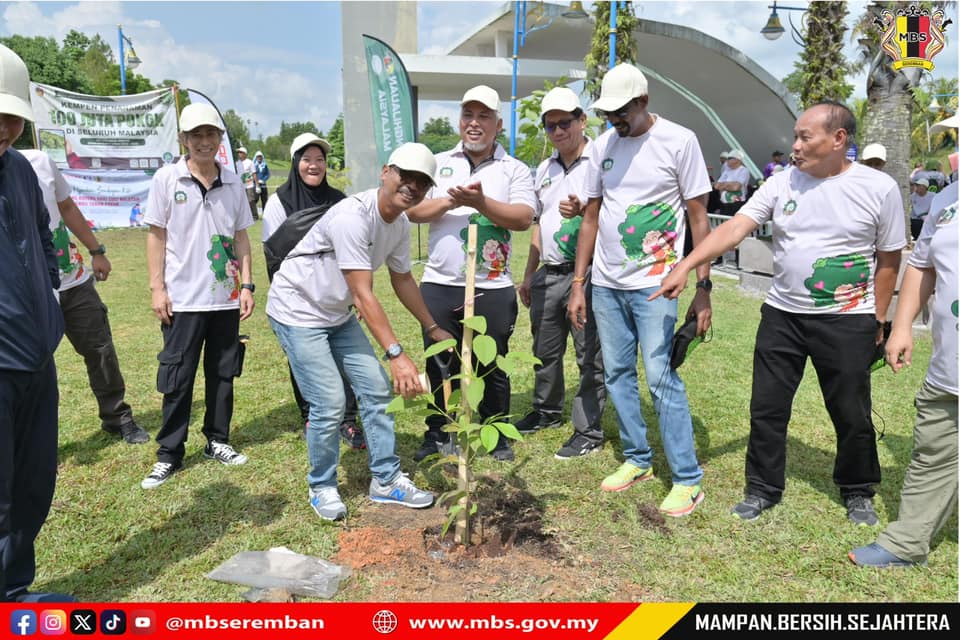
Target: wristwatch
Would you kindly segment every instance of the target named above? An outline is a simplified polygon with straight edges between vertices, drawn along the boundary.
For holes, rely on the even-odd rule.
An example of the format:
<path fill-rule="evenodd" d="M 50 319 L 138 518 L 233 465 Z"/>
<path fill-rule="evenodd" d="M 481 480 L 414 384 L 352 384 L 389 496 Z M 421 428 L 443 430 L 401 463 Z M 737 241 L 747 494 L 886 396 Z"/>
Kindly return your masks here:
<path fill-rule="evenodd" d="M 105 255 L 106 253 L 106 248 L 104 244 L 100 244 L 97 248 L 89 251 L 90 256 Z"/>
<path fill-rule="evenodd" d="M 712 290 L 713 285 L 712 281 L 708 278 L 703 279 L 696 282 L 696 288 L 705 290 L 709 294 Z"/>
<path fill-rule="evenodd" d="M 251 283 L 244 283 L 240 285 L 240 289 L 244 289 L 248 290 L 252 293 L 256 292 L 255 291 L 255 284 Z"/>
<path fill-rule="evenodd" d="M 383 357 L 384 360 L 390 360 L 394 359 L 398 357 L 403 353 L 403 349 L 401 345 L 397 343 L 393 343 L 388 346 Z"/>

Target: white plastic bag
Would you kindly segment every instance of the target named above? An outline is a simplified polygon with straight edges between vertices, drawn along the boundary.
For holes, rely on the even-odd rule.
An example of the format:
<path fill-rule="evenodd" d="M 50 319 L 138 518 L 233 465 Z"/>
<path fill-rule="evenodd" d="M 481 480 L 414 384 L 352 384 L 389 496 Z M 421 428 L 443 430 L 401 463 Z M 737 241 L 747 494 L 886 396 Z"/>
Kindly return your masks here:
<path fill-rule="evenodd" d="M 336 593 L 342 580 L 352 575 L 349 567 L 334 564 L 318 558 L 302 555 L 281 547 L 263 551 L 251 551 L 238 553 L 205 576 L 216 581 L 245 585 L 263 589 L 283 589 L 292 594 L 318 598 L 332 598 Z"/>

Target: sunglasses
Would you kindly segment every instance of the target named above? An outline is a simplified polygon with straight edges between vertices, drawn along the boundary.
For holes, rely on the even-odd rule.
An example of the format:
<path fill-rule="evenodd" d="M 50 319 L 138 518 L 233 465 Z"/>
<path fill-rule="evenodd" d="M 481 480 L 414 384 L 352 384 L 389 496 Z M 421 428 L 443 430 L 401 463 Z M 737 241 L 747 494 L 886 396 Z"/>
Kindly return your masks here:
<path fill-rule="evenodd" d="M 546 123 L 544 126 L 546 132 L 551 134 L 555 132 L 558 127 L 564 131 L 568 130 L 576 119 L 574 117 L 569 119 L 563 120 L 553 123 Z"/>
<path fill-rule="evenodd" d="M 400 168 L 395 165 L 391 165 L 391 167 L 398 175 L 402 183 L 407 184 L 414 184 L 419 190 L 425 190 L 431 187 L 433 183 L 429 177 L 419 172 L 405 170 Z"/>
<path fill-rule="evenodd" d="M 596 110 L 596 115 L 602 119 L 608 119 L 612 117 L 616 117 L 620 119 L 625 119 L 627 116 L 631 106 L 633 104 L 633 100 L 632 100 L 619 109 L 614 111 L 610 111 Z"/>

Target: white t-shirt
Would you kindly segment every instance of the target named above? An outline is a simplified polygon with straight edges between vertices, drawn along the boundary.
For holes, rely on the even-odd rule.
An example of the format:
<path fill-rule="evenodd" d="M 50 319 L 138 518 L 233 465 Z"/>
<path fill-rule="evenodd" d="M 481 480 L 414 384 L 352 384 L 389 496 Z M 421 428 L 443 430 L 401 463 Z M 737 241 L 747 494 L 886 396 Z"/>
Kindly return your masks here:
<path fill-rule="evenodd" d="M 255 169 L 252 161 L 249 157 L 245 159 L 237 161 L 237 167 L 242 182 L 245 188 L 254 188 Z"/>
<path fill-rule="evenodd" d="M 905 244 L 903 204 L 900 192 L 894 180 L 884 173 L 854 162 L 839 175 L 823 179 L 815 178 L 798 169 L 774 175 L 761 186 L 739 212 L 760 225 L 772 220 L 773 280 L 766 303 L 785 312 L 812 314 L 851 313 L 875 314 L 874 281 L 876 265 L 875 251 L 899 251 Z"/>
<path fill-rule="evenodd" d="M 746 192 L 750 181 L 750 173 L 748 169 L 742 165 L 735 169 L 730 168 L 729 164 L 724 164 L 724 168 L 717 182 L 737 182 L 741 184 L 741 189 L 734 191 L 720 191 L 720 202 L 726 204 L 740 202 L 744 201 Z"/>
<path fill-rule="evenodd" d="M 683 253 L 685 222 L 685 202 L 712 191 L 704 159 L 695 134 L 691 131 L 658 115 L 653 125 L 643 136 L 621 138 L 614 129 L 609 129 L 596 140 L 589 164 L 585 194 L 589 198 L 603 197 L 592 271 L 593 284 L 610 288 L 636 290 L 657 286 Z"/>
<path fill-rule="evenodd" d="M 59 291 L 63 292 L 89 280 L 92 274 L 84 265 L 83 257 L 76 244 L 72 241 L 68 230 L 61 217 L 58 204 L 71 196 L 71 189 L 51 158 L 42 151 L 29 149 L 20 151 L 30 162 L 36 172 L 44 201 L 50 215 L 50 228 L 53 234 L 53 240 L 59 267 L 61 284 Z"/>
<path fill-rule="evenodd" d="M 287 216 L 285 209 L 277 194 L 273 193 L 269 197 L 263 210 L 262 221 L 262 241 L 265 242 L 273 235 L 282 223 L 286 220 Z"/>
<path fill-rule="evenodd" d="M 928 190 L 925 195 L 921 196 L 914 192 L 910 194 L 911 208 L 911 218 L 916 219 L 920 219 L 927 215 L 931 209 L 931 205 L 934 199 L 937 194 Z"/>
<path fill-rule="evenodd" d="M 575 254 L 582 217 L 562 218 L 559 209 L 559 204 L 567 199 L 570 194 L 576 194 L 582 204 L 586 204 L 585 184 L 593 143 L 588 141 L 581 154 L 580 158 L 574 161 L 570 167 L 564 168 L 556 151 L 539 165 L 535 181 L 535 186 L 538 203 L 537 220 L 539 227 L 541 250 L 542 263 L 555 265 L 575 261 Z"/>
<path fill-rule="evenodd" d="M 329 210 L 291 251 L 276 274 L 269 291 L 266 311 L 268 316 L 285 325 L 310 328 L 338 327 L 349 319 L 354 300 L 341 270 L 358 270 L 375 271 L 384 264 L 394 273 L 410 272 L 410 224 L 405 213 L 391 223 L 385 222 L 378 209 L 377 198 L 378 189 L 374 188 L 343 199 Z"/>
<path fill-rule="evenodd" d="M 233 244 L 236 233 L 252 225 L 253 220 L 242 185 L 235 173 L 220 171 L 221 185 L 213 187 L 204 195 L 189 171 L 185 155 L 177 163 L 159 168 L 152 181 L 144 223 L 166 229 L 166 244 L 164 264 L 164 279 L 174 312 L 196 312 L 239 309 L 240 266 Z"/>
<path fill-rule="evenodd" d="M 465 287 L 467 227 L 473 219 L 478 225 L 476 289 L 495 289 L 513 286 L 509 263 L 511 256 L 511 232 L 496 225 L 475 210 L 467 207 L 459 207 L 449 211 L 430 224 L 428 252 L 429 260 L 424 271 L 422 282 Z M 449 188 L 480 182 L 485 196 L 509 204 L 526 204 L 536 211 L 536 202 L 530 169 L 523 163 L 508 155 L 500 145 L 496 143 L 493 157 L 472 169 L 460 142 L 453 150 L 436 154 L 437 167 L 436 184 L 428 193 L 427 198 L 446 197 Z"/>
<path fill-rule="evenodd" d="M 958 221 L 957 217 L 958 199 L 958 183 L 954 182 L 947 186 L 934 200 L 920 235 L 908 260 L 908 264 L 921 269 L 933 267 L 936 272 L 935 294 L 931 300 L 931 329 L 933 340 L 933 349 L 926 376 L 926 382 L 934 387 L 958 394 L 958 285 Z"/>

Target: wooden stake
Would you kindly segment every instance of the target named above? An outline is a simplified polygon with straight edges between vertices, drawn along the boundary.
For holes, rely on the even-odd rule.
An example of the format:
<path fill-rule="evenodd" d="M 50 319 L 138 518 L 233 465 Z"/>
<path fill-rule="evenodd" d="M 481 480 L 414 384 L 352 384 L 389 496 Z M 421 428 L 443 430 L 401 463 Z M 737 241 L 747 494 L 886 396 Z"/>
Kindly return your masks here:
<path fill-rule="evenodd" d="M 458 490 L 464 493 L 459 502 L 461 508 L 457 516 L 455 528 L 455 538 L 461 545 L 470 546 L 470 523 L 468 495 L 472 479 L 467 459 L 468 451 L 466 446 L 459 446 L 458 466 Z M 477 244 L 477 224 L 468 224 L 466 259 L 464 306 L 464 320 L 474 317 L 474 308 Z M 473 330 L 464 324 L 461 355 L 461 415 L 470 421 L 472 412 L 469 404 L 467 391 L 472 381 L 473 370 L 472 359 L 472 350 Z"/>

